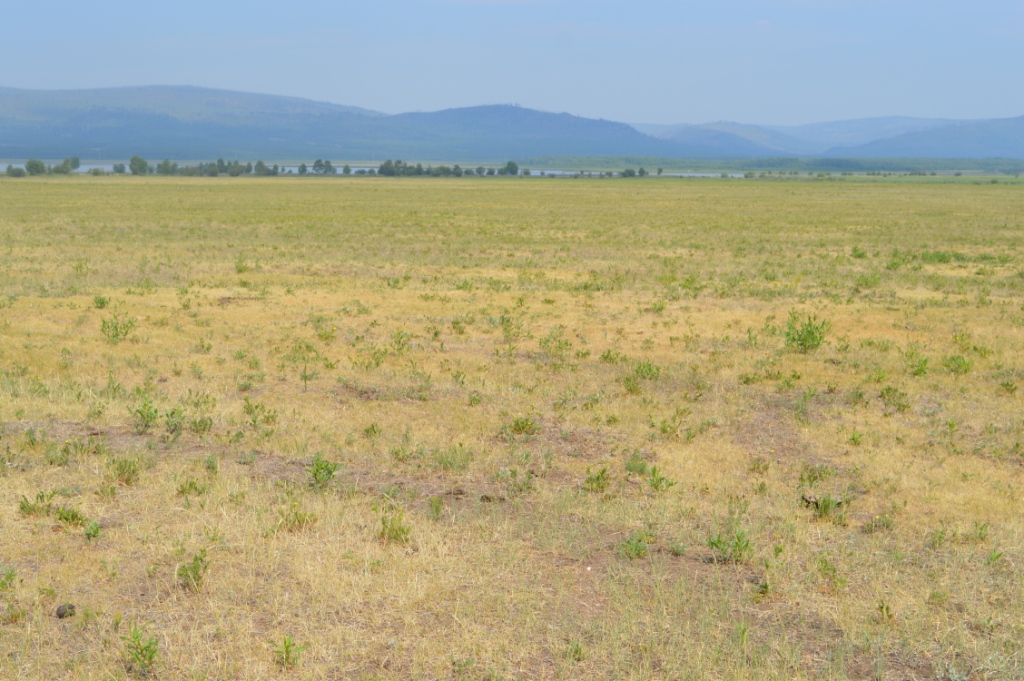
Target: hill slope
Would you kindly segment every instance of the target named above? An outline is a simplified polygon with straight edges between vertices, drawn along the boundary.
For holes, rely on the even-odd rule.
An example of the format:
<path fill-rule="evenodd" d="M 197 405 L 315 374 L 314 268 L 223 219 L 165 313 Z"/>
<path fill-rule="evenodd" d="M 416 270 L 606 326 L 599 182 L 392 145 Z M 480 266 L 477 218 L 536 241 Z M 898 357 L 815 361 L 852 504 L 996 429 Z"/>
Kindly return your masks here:
<path fill-rule="evenodd" d="M 935 158 L 1024 158 L 1024 116 L 1013 118 L 965 122 L 935 129 L 908 133 L 851 147 L 841 147 L 830 150 L 827 155 L 851 157 L 912 157 Z"/>
<path fill-rule="evenodd" d="M 677 139 L 695 134 L 694 130 L 716 131 L 736 136 L 763 149 L 772 150 L 778 154 L 809 155 L 820 155 L 833 148 L 855 146 L 906 133 L 946 127 L 964 122 L 946 119 L 932 119 L 901 117 L 879 117 L 814 123 L 796 126 L 753 125 L 730 122 L 715 122 L 696 125 L 634 125 L 638 130 L 663 139 Z"/>
<path fill-rule="evenodd" d="M 324 158 L 360 160 L 386 157 L 443 161 L 490 161 L 540 155 L 703 157 L 767 155 L 777 153 L 729 134 L 691 135 L 671 140 L 650 137 L 625 124 L 507 106 L 484 106 L 432 112 L 386 115 L 364 109 L 291 98 L 184 87 L 150 87 L 73 91 L 32 91 L 0 88 L 0 157 L 10 158 L 79 156 L 85 158 L 117 159 L 139 154 L 149 158 L 206 159 L 215 157 L 262 158 L 278 160 Z"/>

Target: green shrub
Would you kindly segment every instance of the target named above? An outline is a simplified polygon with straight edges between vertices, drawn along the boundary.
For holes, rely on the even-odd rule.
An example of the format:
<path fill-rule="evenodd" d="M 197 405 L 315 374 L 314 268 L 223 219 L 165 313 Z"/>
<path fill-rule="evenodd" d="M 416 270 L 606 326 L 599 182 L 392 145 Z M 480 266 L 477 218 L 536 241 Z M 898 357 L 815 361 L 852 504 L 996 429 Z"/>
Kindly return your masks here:
<path fill-rule="evenodd" d="M 887 386 L 881 390 L 879 396 L 882 401 L 887 412 L 895 412 L 902 413 L 906 411 L 911 407 L 907 393 L 903 392 L 892 386 Z"/>
<path fill-rule="evenodd" d="M 298 661 L 299 655 L 309 647 L 307 646 L 298 646 L 291 637 L 287 635 L 283 637 L 282 642 L 273 644 L 274 654 L 277 665 L 283 669 L 289 669 L 294 668 Z"/>
<path fill-rule="evenodd" d="M 739 563 L 746 562 L 751 556 L 753 549 L 746 531 L 736 528 L 731 528 L 723 532 L 713 535 L 708 539 L 707 546 L 712 549 L 714 561 L 722 563 Z"/>
<path fill-rule="evenodd" d="M 155 425 L 159 417 L 159 411 L 153 403 L 151 398 L 147 395 L 144 395 L 139 403 L 130 412 L 133 418 L 134 430 L 139 434 L 145 434 Z"/>
<path fill-rule="evenodd" d="M 209 485 L 201 484 L 193 478 L 189 478 L 177 488 L 177 494 L 180 496 L 186 497 L 194 495 L 196 496 L 200 496 L 206 493 L 209 489 Z"/>
<path fill-rule="evenodd" d="M 114 480 L 123 485 L 130 486 L 136 483 L 140 477 L 141 469 L 141 463 L 137 458 L 131 457 L 114 457 L 108 463 L 108 467 Z"/>
<path fill-rule="evenodd" d="M 819 320 L 816 315 L 801 315 L 793 310 L 789 316 L 784 333 L 785 346 L 803 353 L 808 353 L 815 350 L 821 346 L 830 327 L 830 322 L 826 320 Z"/>
<path fill-rule="evenodd" d="M 158 653 L 158 639 L 154 637 L 146 637 L 144 629 L 138 626 L 132 626 L 129 635 L 120 637 L 124 644 L 122 653 L 124 657 L 126 666 L 130 673 L 145 677 L 153 674 Z"/>
<path fill-rule="evenodd" d="M 201 587 L 203 579 L 209 567 L 206 550 L 204 548 L 194 555 L 192 560 L 179 566 L 176 572 L 177 577 L 184 588 L 190 591 L 199 591 Z"/>
<path fill-rule="evenodd" d="M 113 314 L 115 315 L 101 321 L 101 332 L 111 344 L 116 344 L 124 340 L 134 331 L 137 321 L 122 314 Z"/>
<path fill-rule="evenodd" d="M 411 528 L 404 520 L 404 511 L 400 508 L 391 508 L 384 511 L 381 515 L 381 527 L 379 531 L 379 536 L 382 541 L 386 543 L 390 543 L 405 544 L 409 542 L 411 532 Z"/>
<path fill-rule="evenodd" d="M 323 458 L 322 454 L 318 452 L 314 457 L 312 464 L 306 468 L 311 477 L 310 486 L 316 490 L 323 490 L 332 482 L 338 470 L 342 469 L 342 464 L 330 462 Z"/>
<path fill-rule="evenodd" d="M 962 355 L 944 357 L 943 362 L 944 367 L 951 373 L 957 376 L 963 375 L 969 372 L 972 367 L 971 361 Z"/>
<path fill-rule="evenodd" d="M 649 531 L 641 530 L 635 530 L 619 545 L 619 552 L 622 557 L 633 560 L 648 556 L 650 544 L 654 542 L 654 537 Z"/>
<path fill-rule="evenodd" d="M 540 427 L 532 417 L 526 416 L 514 418 L 511 422 L 505 425 L 502 430 L 506 437 L 534 435 L 540 431 Z"/>
<path fill-rule="evenodd" d="M 671 480 L 662 474 L 656 466 L 655 466 L 650 469 L 647 479 L 648 484 L 653 491 L 658 492 L 662 492 L 667 490 L 678 483 Z"/>
<path fill-rule="evenodd" d="M 74 526 L 84 526 L 88 520 L 78 509 L 71 509 L 63 507 L 58 507 L 54 512 L 55 519 L 61 524 L 69 527 Z"/>
<path fill-rule="evenodd" d="M 603 492 L 610 486 L 610 480 L 607 467 L 603 467 L 595 473 L 590 473 L 589 468 L 583 483 L 584 490 L 591 492 Z"/>

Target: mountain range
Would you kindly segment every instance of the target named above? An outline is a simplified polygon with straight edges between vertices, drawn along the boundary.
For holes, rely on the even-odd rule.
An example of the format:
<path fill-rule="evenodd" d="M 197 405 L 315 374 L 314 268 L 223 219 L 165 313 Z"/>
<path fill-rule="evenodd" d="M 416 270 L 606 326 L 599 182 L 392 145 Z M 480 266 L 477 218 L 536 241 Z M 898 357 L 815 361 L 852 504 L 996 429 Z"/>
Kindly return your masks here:
<path fill-rule="evenodd" d="M 796 157 L 847 158 L 1024 158 L 1024 117 L 970 121 L 897 117 L 873 118 L 789 126 L 754 125 L 726 122 L 671 125 L 628 124 L 506 105 L 490 105 L 429 112 L 386 114 L 362 108 L 296 98 L 182 86 L 148 86 L 104 89 L 50 91 L 0 88 L 0 159 L 83 157 L 89 159 L 118 160 L 137 154 L 153 159 L 199 160 L 217 157 L 287 161 L 321 158 L 360 161 L 394 158 L 441 162 L 481 162 L 545 156 L 587 157 L 608 156 L 709 159 Z"/>

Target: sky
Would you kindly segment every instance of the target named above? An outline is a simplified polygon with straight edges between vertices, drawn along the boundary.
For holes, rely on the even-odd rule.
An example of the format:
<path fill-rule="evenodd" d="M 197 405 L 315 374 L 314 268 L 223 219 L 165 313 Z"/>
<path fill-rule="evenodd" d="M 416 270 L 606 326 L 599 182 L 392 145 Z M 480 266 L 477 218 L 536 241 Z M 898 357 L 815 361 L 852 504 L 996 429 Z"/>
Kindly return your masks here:
<path fill-rule="evenodd" d="M 40 89 L 72 89 L 137 85 L 190 85 L 302 97 L 394 113 L 500 103 L 635 123 L 697 123 L 720 120 L 782 125 L 886 115 L 968 119 L 1024 116 L 1024 3 L 1020 0 L 703 0 L 360 0 L 224 1 L 0 0 L 0 30 L 7 58 L 0 60 L 0 86 Z"/>

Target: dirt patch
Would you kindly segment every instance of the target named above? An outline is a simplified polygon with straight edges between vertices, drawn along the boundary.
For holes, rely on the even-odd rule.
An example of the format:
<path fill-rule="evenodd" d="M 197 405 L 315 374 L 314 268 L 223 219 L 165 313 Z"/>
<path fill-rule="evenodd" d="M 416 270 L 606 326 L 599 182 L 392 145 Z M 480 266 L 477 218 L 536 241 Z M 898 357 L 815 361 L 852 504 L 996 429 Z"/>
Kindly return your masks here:
<path fill-rule="evenodd" d="M 426 402 L 432 399 L 433 393 L 429 386 L 418 384 L 413 384 L 405 386 L 390 386 L 386 387 L 363 385 L 347 380 L 332 391 L 339 401 L 343 403 L 349 399 L 355 399 L 366 402 L 381 401 L 399 402 L 403 403 Z"/>
<path fill-rule="evenodd" d="M 258 297 L 234 296 L 226 296 L 218 299 L 217 303 L 222 307 L 234 303 L 245 301 L 256 301 L 262 299 Z"/>
<path fill-rule="evenodd" d="M 159 434 L 155 430 L 148 433 L 139 434 L 129 425 L 94 426 L 76 421 L 47 421 L 45 422 L 10 422 L 4 425 L 5 432 L 15 435 L 26 435 L 31 429 L 40 442 L 47 440 L 61 444 L 74 439 L 85 440 L 92 438 L 98 440 L 112 452 L 117 453 L 147 449 L 147 444 L 159 438 Z M 194 441 L 190 437 L 163 444 L 165 451 L 172 451 L 176 453 L 185 453 L 211 450 L 219 448 Z"/>
<path fill-rule="evenodd" d="M 752 456 L 758 456 L 781 462 L 813 458 L 813 453 L 810 446 L 792 425 L 790 419 L 778 406 L 763 405 L 740 417 L 734 426 L 733 440 Z"/>
<path fill-rule="evenodd" d="M 518 434 L 502 433 L 496 438 L 505 443 L 516 443 L 528 445 L 560 455 L 572 458 L 589 459 L 605 458 L 623 444 L 623 439 L 615 434 L 593 428 L 573 424 L 538 421 L 536 432 L 529 434 Z"/>

